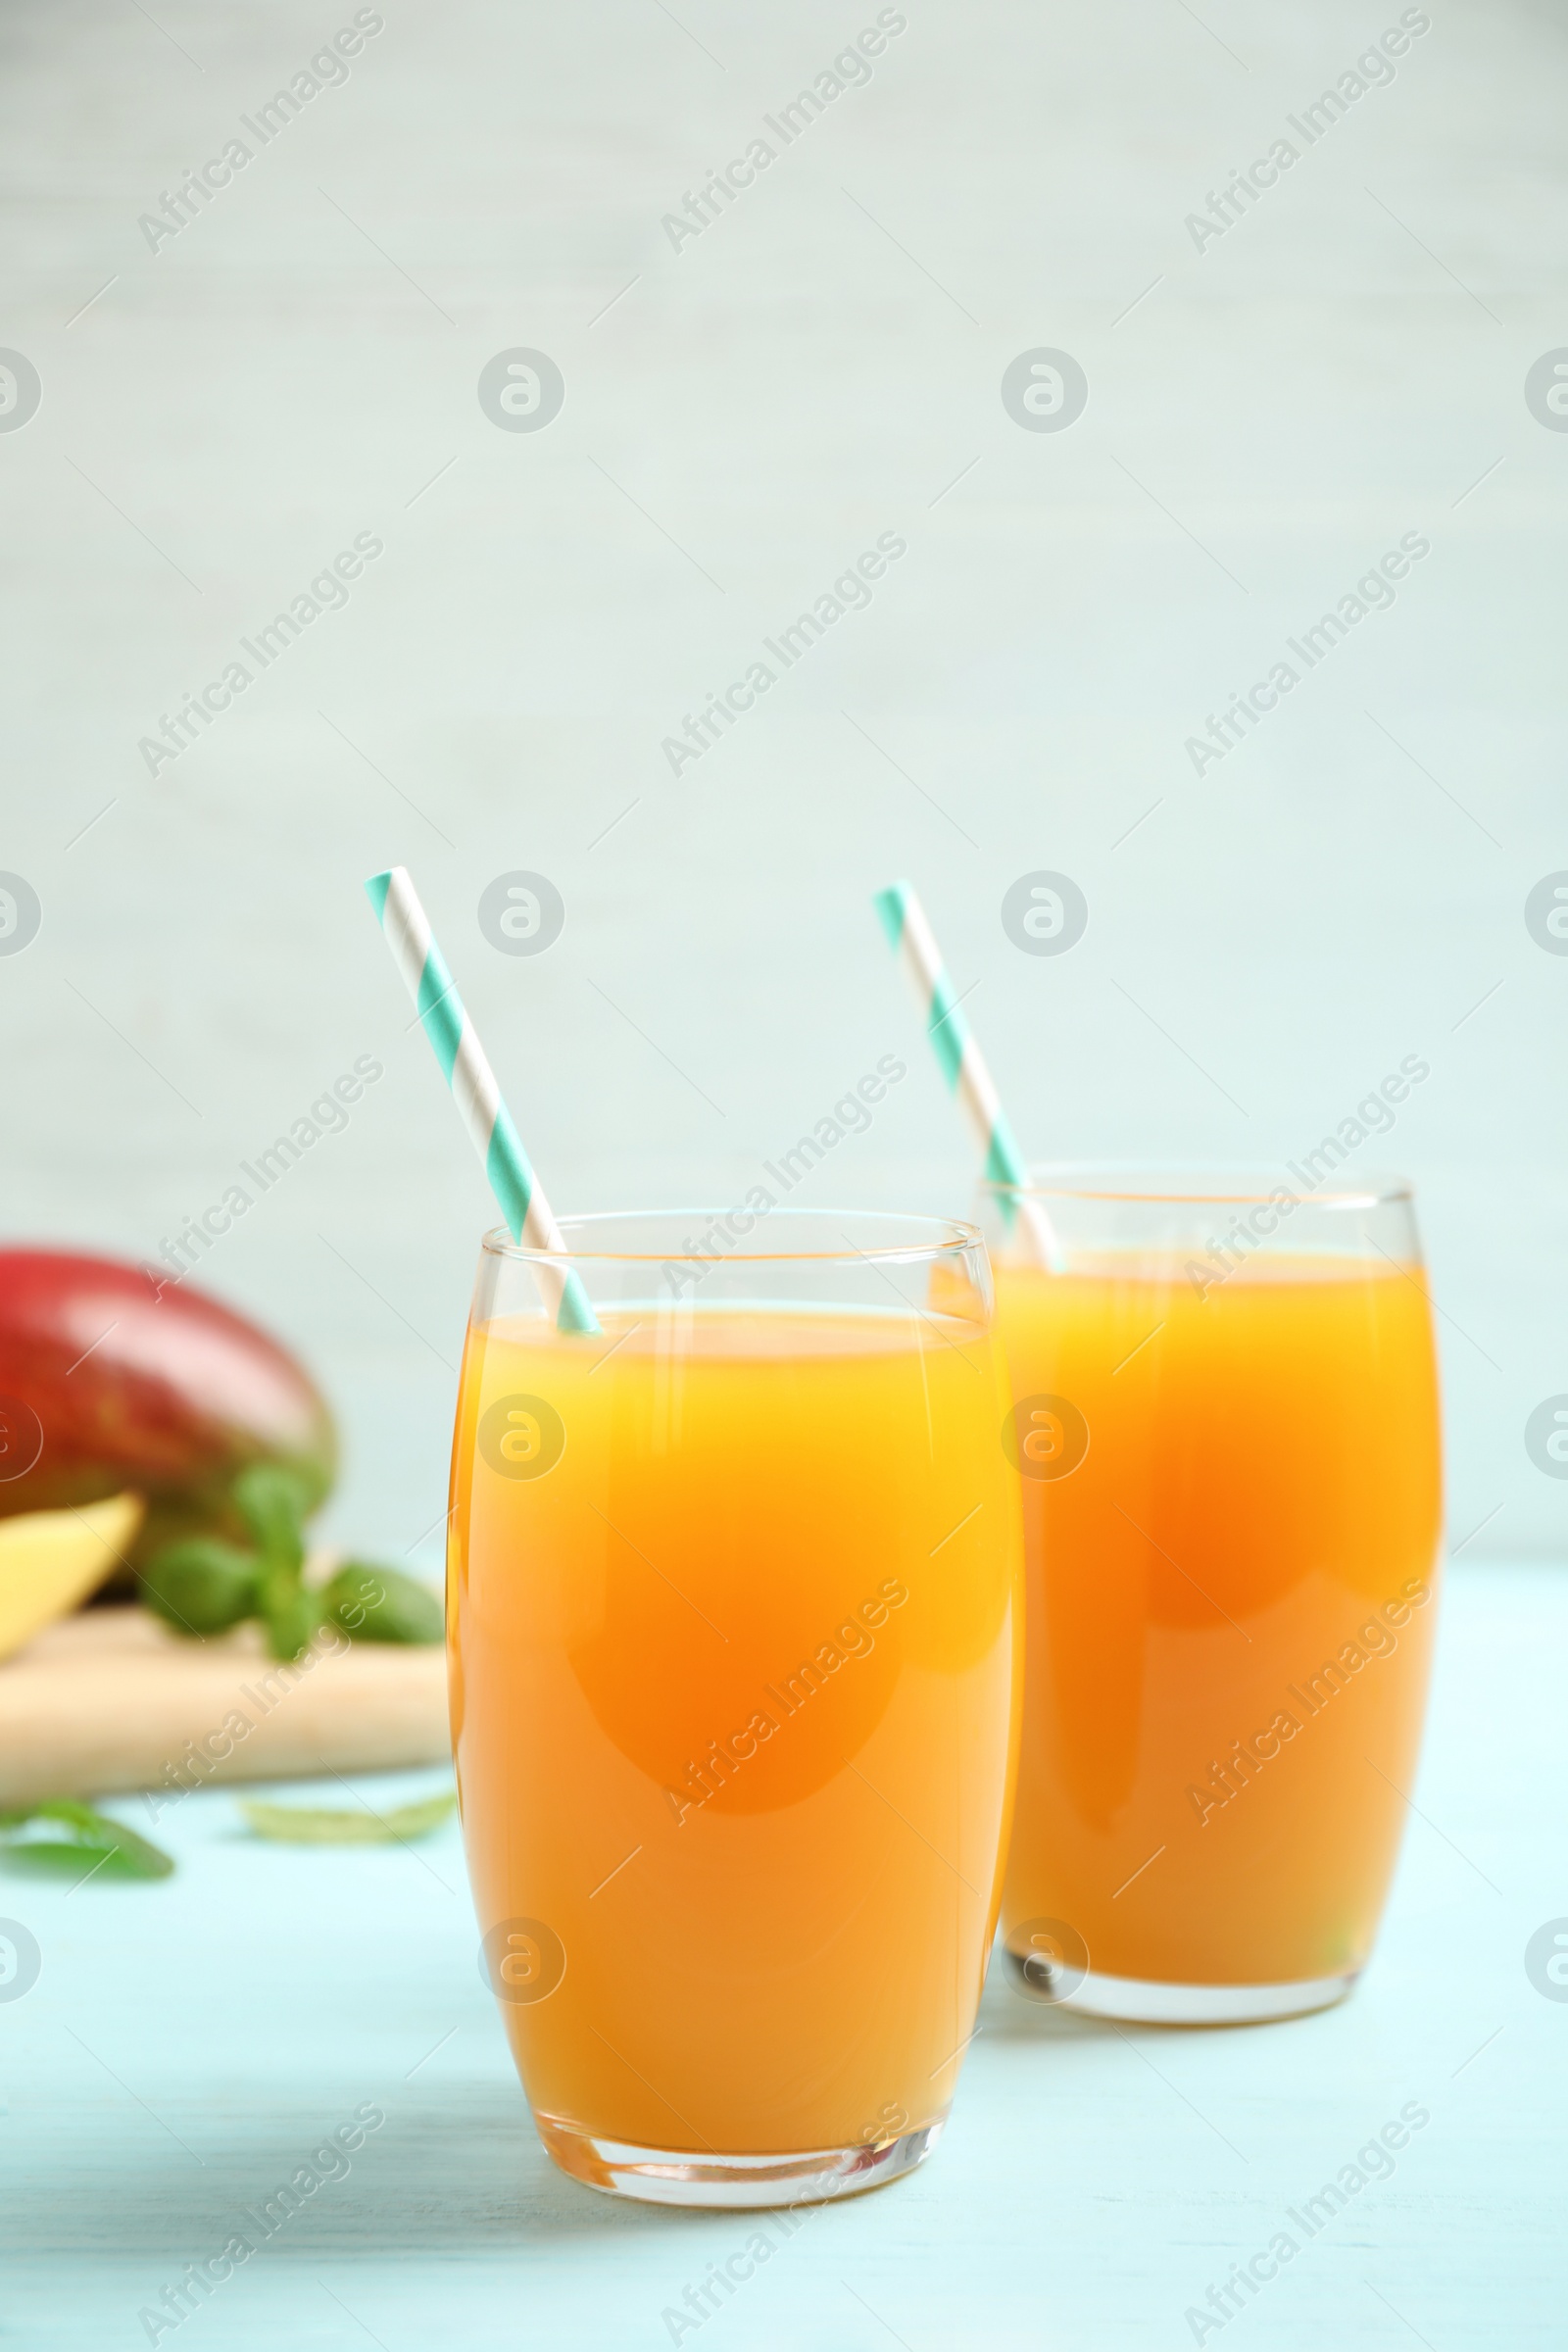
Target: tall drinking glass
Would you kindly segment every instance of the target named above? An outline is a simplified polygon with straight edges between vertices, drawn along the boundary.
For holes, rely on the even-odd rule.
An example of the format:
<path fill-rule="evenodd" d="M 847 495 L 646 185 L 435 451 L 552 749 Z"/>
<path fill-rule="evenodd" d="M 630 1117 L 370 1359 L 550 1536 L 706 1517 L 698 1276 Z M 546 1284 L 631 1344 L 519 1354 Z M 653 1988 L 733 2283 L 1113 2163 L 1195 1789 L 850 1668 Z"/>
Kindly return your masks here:
<path fill-rule="evenodd" d="M 566 1247 L 603 1330 L 592 1337 L 556 1328 L 552 1261 L 495 1232 L 484 1239 L 455 1428 L 450 1598 L 452 1713 L 465 1838 L 488 1969 L 542 2140 L 563 2170 L 595 2187 L 671 2203 L 760 2205 L 828 2196 L 893 2180 L 924 2158 L 944 2125 L 974 2020 L 997 1913 L 1015 1765 L 1021 1676 L 1021 1537 L 1016 1486 L 997 1439 L 1007 1403 L 985 1251 L 973 1227 L 922 1218 L 784 1212 L 607 1215 L 564 1221 Z"/>
<path fill-rule="evenodd" d="M 1421 1735 L 1433 1636 L 1441 1509 L 1439 1412 L 1431 1312 L 1407 1185 L 1375 1179 L 1294 1189 L 1271 1180 L 1041 1169 L 1019 1190 L 988 1187 L 984 1214 L 1013 1392 L 1009 1449 L 1022 1475 L 1027 1563 L 1028 1668 L 1018 1801 L 1004 1905 L 1004 1941 L 1019 1989 L 1103 2015 L 1175 2023 L 1255 2020 L 1320 2008 L 1348 1990 L 1370 1952 L 1399 1845 Z"/>

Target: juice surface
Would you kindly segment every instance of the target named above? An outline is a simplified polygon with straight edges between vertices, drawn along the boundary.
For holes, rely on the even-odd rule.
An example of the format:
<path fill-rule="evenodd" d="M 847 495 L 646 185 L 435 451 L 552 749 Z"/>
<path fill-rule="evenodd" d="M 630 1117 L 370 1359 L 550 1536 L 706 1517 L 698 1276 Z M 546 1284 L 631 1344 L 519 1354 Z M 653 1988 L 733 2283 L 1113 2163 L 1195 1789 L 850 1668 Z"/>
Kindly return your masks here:
<path fill-rule="evenodd" d="M 565 1968 L 549 1997 L 501 2004 L 535 2114 L 640 2147 L 755 2154 L 837 2148 L 897 2136 L 945 2113 L 973 2023 L 997 1909 L 1015 1761 L 1021 1662 L 1021 1553 L 1016 1488 L 998 1439 L 1007 1402 L 1000 1349 L 991 1335 L 936 1317 L 648 1309 L 587 1340 L 536 1322 L 501 1321 L 469 1331 L 455 1444 L 451 1596 L 453 1724 L 465 1832 L 481 1932 L 513 1919 L 545 1923 Z M 514 1461 L 492 1468 L 497 1430 L 512 1416 Z"/>
<path fill-rule="evenodd" d="M 1061 1275 L 999 1266 L 998 1311 L 1016 1399 L 1040 1399 L 1035 1470 L 1022 1479 L 1027 1565 L 1028 1669 L 1018 1800 L 1004 1910 L 1009 1944 L 1026 1947 L 1025 1922 L 1064 1922 L 1084 1940 L 1091 1971 L 1153 1984 L 1292 1984 L 1353 1971 L 1367 1958 L 1402 1833 L 1426 1699 L 1441 1506 L 1438 1406 L 1429 1301 L 1419 1271 L 1356 1258 L 1253 1258 L 1200 1296 L 1180 1262 L 1105 1256 Z"/>

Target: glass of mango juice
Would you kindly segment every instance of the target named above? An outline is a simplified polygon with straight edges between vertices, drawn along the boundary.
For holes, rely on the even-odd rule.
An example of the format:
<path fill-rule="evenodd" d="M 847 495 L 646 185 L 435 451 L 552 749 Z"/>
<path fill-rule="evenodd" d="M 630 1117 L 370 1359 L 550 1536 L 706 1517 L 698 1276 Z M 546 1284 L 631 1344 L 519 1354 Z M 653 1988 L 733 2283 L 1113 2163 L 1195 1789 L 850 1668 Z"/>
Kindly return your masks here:
<path fill-rule="evenodd" d="M 564 1242 L 600 1330 L 558 1328 L 563 1259 L 486 1236 L 466 1344 L 454 1440 L 449 1600 L 452 1722 L 466 1853 L 490 1980 L 543 2143 L 564 2172 L 605 2191 L 675 2204 L 748 2206 L 822 2199 L 890 2181 L 922 2161 L 943 2129 L 974 2020 L 997 1919 L 1015 1771 L 1022 1678 L 1020 1485 L 998 1440 L 1009 1406 L 985 1250 L 974 1227 L 927 1218 L 780 1211 L 771 1215 L 619 1214 L 564 1220 Z"/>
<path fill-rule="evenodd" d="M 1399 1846 L 1421 1736 L 1434 1629 L 1442 1501 L 1439 1409 L 1432 1318 L 1408 1186 L 1395 1178 L 1291 1187 L 1274 1180 L 1041 1169 L 1021 1187 L 987 1186 L 983 1210 L 1013 1396 L 1008 1451 L 1020 1472 L 1026 1542 L 1027 1678 L 1018 1793 L 1004 1905 L 1004 1942 L 1017 1990 L 1102 2016 L 1176 2024 L 1237 2022 L 1307 2012 L 1343 1996 L 1368 1959 Z"/>

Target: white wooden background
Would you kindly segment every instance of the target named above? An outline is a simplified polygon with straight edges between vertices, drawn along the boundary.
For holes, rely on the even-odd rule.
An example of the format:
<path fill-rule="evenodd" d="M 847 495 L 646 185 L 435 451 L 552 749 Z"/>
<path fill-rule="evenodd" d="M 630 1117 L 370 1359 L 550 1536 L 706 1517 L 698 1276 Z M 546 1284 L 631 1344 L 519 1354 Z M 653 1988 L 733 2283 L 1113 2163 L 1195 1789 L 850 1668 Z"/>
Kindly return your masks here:
<path fill-rule="evenodd" d="M 360 895 L 366 873 L 412 864 L 561 1204 L 727 1200 L 888 1051 L 911 1075 L 813 1184 L 820 1200 L 961 1204 L 971 1166 L 865 903 L 893 875 L 920 882 L 1016 1118 L 1037 1152 L 1281 1160 L 1310 1146 L 1408 1054 L 1432 1065 L 1376 1156 L 1418 1174 L 1443 1305 L 1455 1535 L 1471 1555 L 1563 1551 L 1568 1494 L 1525 1456 L 1526 1415 L 1568 1384 L 1567 965 L 1527 935 L 1526 893 L 1568 859 L 1559 716 L 1567 440 L 1526 410 L 1526 369 L 1567 337 L 1568 22 L 1560 5 L 1434 0 L 1431 28 L 1239 223 L 1198 252 L 1184 220 L 1400 16 L 1347 2 L 908 0 L 906 29 L 721 219 L 674 250 L 662 218 L 877 17 L 872 5 L 384 0 L 384 29 L 180 232 L 151 249 L 137 221 L 354 19 L 348 0 L 9 0 L 0 14 L 0 341 L 38 368 L 43 405 L 1 442 L 0 863 L 38 892 L 42 930 L 0 968 L 8 1230 L 151 1253 L 365 1053 L 387 1076 L 210 1254 L 209 1281 L 305 1348 L 344 1411 L 351 1457 L 332 1532 L 434 1564 L 455 1360 L 484 1196 Z M 1185 738 L 1410 530 L 1432 554 L 1243 747 L 1197 778 Z M 661 740 L 886 530 L 908 542 L 875 593 L 676 782 Z M 198 741 L 150 776 L 137 743 L 362 532 L 385 553 Z M 1001 929 L 1004 890 L 1038 867 L 1068 871 L 1090 901 L 1087 936 L 1059 959 L 1022 956 Z M 546 872 L 566 904 L 564 935 L 536 959 L 498 955 L 476 926 L 483 887 L 515 868 Z M 999 397 L 1006 364 L 1035 346 L 1065 347 L 1088 371 L 1088 411 L 1063 433 L 1021 431 Z M 522 345 L 560 365 L 566 404 L 543 432 L 500 431 L 476 397 L 485 363 Z"/>

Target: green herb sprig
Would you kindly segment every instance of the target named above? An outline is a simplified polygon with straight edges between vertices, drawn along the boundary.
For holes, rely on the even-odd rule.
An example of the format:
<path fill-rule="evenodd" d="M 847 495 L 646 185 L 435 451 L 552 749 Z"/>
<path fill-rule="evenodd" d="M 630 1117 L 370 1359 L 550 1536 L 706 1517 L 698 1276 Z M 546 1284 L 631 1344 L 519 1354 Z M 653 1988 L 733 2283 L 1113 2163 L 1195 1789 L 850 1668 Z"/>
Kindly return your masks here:
<path fill-rule="evenodd" d="M 312 1498 L 298 1477 L 275 1465 L 254 1464 L 234 1480 L 233 1500 L 255 1544 L 249 1550 L 214 1538 L 193 1538 L 165 1548 L 151 1561 L 141 1580 L 142 1599 L 177 1631 L 197 1638 L 218 1634 L 251 1618 L 262 1622 L 272 1657 L 287 1661 L 302 1655 L 323 1627 L 331 1626 L 357 1641 L 416 1644 L 439 1642 L 445 1630 L 442 1603 L 422 1583 L 394 1569 L 358 1561 L 346 1562 L 323 1588 L 306 1586 L 304 1523 Z"/>

